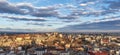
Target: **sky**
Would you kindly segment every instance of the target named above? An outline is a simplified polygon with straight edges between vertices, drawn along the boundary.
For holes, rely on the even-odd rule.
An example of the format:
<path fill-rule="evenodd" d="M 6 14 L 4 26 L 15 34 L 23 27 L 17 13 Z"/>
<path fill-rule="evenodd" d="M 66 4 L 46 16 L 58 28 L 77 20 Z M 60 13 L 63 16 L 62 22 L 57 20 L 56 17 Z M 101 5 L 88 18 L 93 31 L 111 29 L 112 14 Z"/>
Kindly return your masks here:
<path fill-rule="evenodd" d="M 0 31 L 20 32 L 119 32 L 120 30 L 120 0 L 0 0 Z"/>

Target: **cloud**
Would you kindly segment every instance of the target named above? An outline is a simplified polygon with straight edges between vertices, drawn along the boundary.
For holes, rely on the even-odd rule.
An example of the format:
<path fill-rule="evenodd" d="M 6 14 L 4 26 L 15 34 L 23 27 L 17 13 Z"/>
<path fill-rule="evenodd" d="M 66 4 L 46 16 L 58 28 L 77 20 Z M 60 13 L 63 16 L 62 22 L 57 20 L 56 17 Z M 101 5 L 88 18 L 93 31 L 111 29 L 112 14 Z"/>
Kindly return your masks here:
<path fill-rule="evenodd" d="M 99 19 L 95 19 L 91 21 L 87 22 L 87 23 L 98 22 L 102 22 L 109 21 L 120 20 L 120 15 L 116 15 L 114 16 L 106 16 L 103 18 Z"/>
<path fill-rule="evenodd" d="M 76 19 L 80 17 L 78 16 L 70 15 L 66 15 L 64 16 L 58 16 L 59 19 Z"/>
<path fill-rule="evenodd" d="M 68 8 L 76 8 L 78 7 L 72 4 L 66 4 L 66 6 L 64 5 L 62 5 L 63 7 Z"/>
<path fill-rule="evenodd" d="M 77 22 L 81 22 L 81 20 L 74 19 L 72 20 L 69 19 L 61 21 L 67 23 L 74 22 L 72 23 Z"/>
<path fill-rule="evenodd" d="M 75 14 L 77 13 L 79 17 L 80 16 L 97 16 L 109 14 L 113 13 L 113 14 L 119 11 L 120 5 L 119 6 L 120 1 L 114 1 L 110 2 L 110 1 L 99 2 L 96 0 L 92 0 L 88 1 L 90 0 L 81 1 L 77 0 L 79 1 L 75 0 L 79 3 L 80 6 L 85 6 L 84 9 L 85 9 L 84 11 L 80 11 L 79 9 L 80 8 L 74 5 L 68 4 L 59 4 L 50 6 L 40 7 L 33 6 L 32 4 L 28 3 L 18 3 L 14 4 L 7 1 L 0 1 L 0 13 L 7 13 L 14 14 L 29 15 L 39 17 L 55 17 L 63 19 L 61 18 L 65 19 L 64 18 L 68 19 L 66 18 L 71 18 L 69 17 L 59 17 L 60 15 L 59 13 L 61 12 L 55 10 L 58 10 L 60 8 L 68 9 L 72 8 L 70 9 L 75 9 L 75 7 L 77 12 L 71 11 L 72 12 L 74 12 L 69 14 Z M 104 3 L 110 5 L 106 8 L 108 9 L 104 8 L 107 6 L 101 6 L 100 2 L 101 3 L 104 4 Z M 95 7 L 91 7 L 94 3 L 95 5 Z M 100 9 L 102 10 L 96 10 L 96 8 Z M 76 18 L 74 17 L 72 17 L 72 18 Z M 92 11 L 90 10 L 93 9 Z M 109 9 L 110 8 L 112 9 Z"/>
<path fill-rule="evenodd" d="M 32 25 L 43 26 L 53 26 L 51 24 L 39 23 L 27 23 L 27 25 Z"/>
<path fill-rule="evenodd" d="M 21 10 L 12 4 L 9 3 L 9 2 L 2 0 L 4 1 L 1 0 L 0 3 L 0 12 L 3 13 L 9 13 L 13 14 L 11 13 L 18 14 L 25 14 L 22 12 L 25 12 Z"/>
<path fill-rule="evenodd" d="M 116 15 L 118 16 L 107 16 L 101 20 L 112 19 L 119 19 L 120 17 L 120 15 Z"/>
<path fill-rule="evenodd" d="M 77 17 L 73 16 L 67 17 L 68 16 L 64 17 L 60 17 L 59 11 L 57 11 L 57 9 L 62 8 L 66 8 L 67 9 L 72 8 L 76 8 L 76 6 L 70 4 L 62 5 L 64 4 L 59 4 L 50 6 L 38 7 L 34 6 L 30 3 L 20 3 L 14 4 L 7 1 L 0 1 L 0 13 L 4 13 L 15 14 L 25 15 L 29 15 L 37 17 L 55 17 L 63 19 L 66 19 L 64 18 L 69 19 L 67 18 L 73 19 Z"/>
<path fill-rule="evenodd" d="M 118 2 L 114 2 L 110 4 L 110 8 L 115 9 L 120 9 L 120 1 Z"/>
<path fill-rule="evenodd" d="M 75 22 L 71 20 L 67 20 L 65 21 L 61 21 L 66 23 Z"/>
<path fill-rule="evenodd" d="M 76 10 L 75 8 L 74 11 L 73 10 L 71 14 L 73 15 L 84 16 L 82 17 L 95 16 L 95 17 L 102 16 L 112 14 L 117 14 L 120 10 L 120 1 L 118 0 L 112 1 L 114 0 L 99 0 L 101 1 L 97 0 L 83 0 L 79 1 L 81 0 L 76 0 L 76 1 L 80 7 L 79 6 Z"/>
<path fill-rule="evenodd" d="M 118 20 L 113 20 L 107 21 L 95 22 L 89 23 L 85 24 L 87 23 L 83 24 L 79 24 L 73 25 L 69 25 L 65 27 L 57 29 L 60 31 L 77 31 L 88 30 L 88 32 L 92 30 L 97 30 L 99 33 L 99 30 L 102 30 L 104 33 L 104 31 L 115 30 L 119 30 L 120 32 L 120 26 L 117 25 L 120 24 L 120 19 Z"/>
<path fill-rule="evenodd" d="M 70 14 L 73 15 L 85 17 L 92 16 L 99 17 L 97 16 L 102 16 L 110 14 L 118 14 L 116 13 L 120 10 L 99 10 L 89 11 L 79 10 L 75 10 Z"/>
<path fill-rule="evenodd" d="M 27 23 L 27 25 L 32 25 L 43 26 L 46 24 L 42 23 Z"/>
<path fill-rule="evenodd" d="M 115 0 L 117 1 L 106 1 L 104 2 L 109 4 L 109 8 L 112 9 L 120 9 L 120 0 Z"/>
<path fill-rule="evenodd" d="M 0 13 L 4 13 L 15 14 L 26 15 L 30 15 L 38 17 L 49 17 L 58 15 L 58 13 L 59 12 L 55 11 L 58 7 L 58 5 L 52 6 L 40 7 L 36 7 L 29 3 L 21 3 L 13 4 L 7 1 L 0 1 Z"/>
<path fill-rule="evenodd" d="M 38 19 L 34 18 L 31 18 L 23 16 L 0 16 L 0 17 L 9 19 L 17 21 L 42 21 L 40 22 L 44 21 L 48 21 L 43 18 L 36 18 Z"/>
<path fill-rule="evenodd" d="M 38 11 L 40 12 L 37 11 L 30 14 L 33 16 L 40 17 L 54 17 L 58 15 L 58 12 L 54 11 L 40 11 L 42 12 Z"/>
<path fill-rule="evenodd" d="M 59 8 L 66 9 L 71 9 L 76 8 L 76 6 L 69 4 L 63 5 L 65 4 L 58 4 L 50 6 L 38 7 L 34 6 L 30 3 L 18 3 L 14 4 L 7 1 L 0 1 L 0 13 L 4 13 L 15 14 L 24 15 L 28 15 L 38 17 L 55 17 L 61 19 L 74 19 L 79 17 L 75 16 L 66 15 L 68 16 L 62 16 L 61 17 L 60 12 L 59 10 L 58 12 Z"/>
<path fill-rule="evenodd" d="M 87 6 L 87 4 L 80 4 L 80 6 Z"/>
<path fill-rule="evenodd" d="M 95 1 L 93 2 L 92 0 L 92 2 L 80 3 L 80 6 L 82 6 L 85 7 L 83 6 L 93 5 L 97 2 Z"/>
<path fill-rule="evenodd" d="M 120 1 L 118 0 L 73 0 L 77 2 L 73 3 L 75 2 L 67 2 L 67 3 L 63 1 L 63 3 L 59 2 L 58 3 L 54 3 L 50 1 L 47 1 L 52 3 L 48 4 L 39 4 L 39 2 L 38 1 L 34 3 L 33 1 L 28 1 L 31 3 L 22 3 L 18 1 L 16 3 L 6 0 L 0 0 L 0 16 L 1 20 L 5 20 L 1 18 L 6 18 L 11 20 L 20 21 L 33 21 L 36 23 L 30 23 L 26 24 L 32 26 L 35 25 L 36 25 L 36 27 L 42 26 L 46 26 L 41 28 L 43 28 L 47 27 L 52 29 L 62 27 L 60 26 L 65 26 L 65 27 L 59 29 L 61 32 L 61 30 L 65 31 L 63 30 L 69 30 L 67 31 L 72 30 L 73 32 L 73 30 L 77 31 L 82 30 L 111 30 L 116 29 L 114 30 L 119 30 L 119 25 L 118 21 L 120 21 L 119 16 L 117 17 L 112 15 L 119 15 L 120 7 L 119 2 L 120 4 Z M 51 25 L 55 25 L 57 26 L 49 27 L 47 26 L 53 26 Z M 50 24 L 52 23 L 57 23 L 55 24 Z M 109 14 L 109 17 L 104 17 L 107 16 L 108 16 Z M 106 27 L 107 28 L 102 28 L 102 27 Z M 5 16 L 3 15 L 4 13 L 5 15 Z M 66 26 L 67 24 L 69 26 Z M 41 6 L 44 5 L 46 6 Z M 78 20 L 80 21 L 75 21 Z M 91 21 L 86 21 L 89 20 Z M 40 22 L 42 23 L 37 23 Z M 79 23 L 81 24 L 76 24 Z M 16 23 L 15 25 L 17 26 Z M 41 2 L 43 2 L 42 0 Z M 89 19 L 86 19 L 87 18 Z M 95 19 L 97 20 L 94 20 Z M 6 23 L 6 20 L 5 21 Z M 45 21 L 47 22 L 44 22 Z M 70 23 L 71 22 L 73 23 Z M 64 25 L 61 25 L 62 24 Z M 73 25 L 70 25 L 71 24 Z"/>
<path fill-rule="evenodd" d="M 77 4 L 82 3 L 84 3 L 95 2 L 99 0 L 75 0 L 75 3 L 79 3 Z"/>
<path fill-rule="evenodd" d="M 0 28 L 0 31 L 5 32 L 3 31 L 8 32 L 34 32 L 36 30 L 30 29 L 21 29 L 9 28 Z"/>

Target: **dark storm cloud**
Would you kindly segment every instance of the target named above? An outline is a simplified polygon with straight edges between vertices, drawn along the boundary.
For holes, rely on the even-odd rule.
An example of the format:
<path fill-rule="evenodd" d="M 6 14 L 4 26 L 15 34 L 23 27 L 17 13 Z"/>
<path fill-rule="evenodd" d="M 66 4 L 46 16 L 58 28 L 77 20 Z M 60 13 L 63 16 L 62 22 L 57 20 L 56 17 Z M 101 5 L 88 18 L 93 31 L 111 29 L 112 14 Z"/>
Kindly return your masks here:
<path fill-rule="evenodd" d="M 61 30 L 77 30 L 75 31 L 79 30 L 77 31 L 82 30 L 89 30 L 87 31 L 92 30 L 120 30 L 120 25 L 119 27 L 120 23 L 120 20 L 115 20 L 111 21 L 106 21 L 102 22 L 104 21 L 100 22 L 96 22 L 87 24 L 83 24 L 71 25 L 58 29 Z"/>
<path fill-rule="evenodd" d="M 17 21 L 46 21 L 48 20 L 38 18 L 36 19 L 31 19 L 27 17 L 19 17 L 9 16 L 11 17 L 7 16 L 1 16 L 2 18 L 6 18 Z"/>

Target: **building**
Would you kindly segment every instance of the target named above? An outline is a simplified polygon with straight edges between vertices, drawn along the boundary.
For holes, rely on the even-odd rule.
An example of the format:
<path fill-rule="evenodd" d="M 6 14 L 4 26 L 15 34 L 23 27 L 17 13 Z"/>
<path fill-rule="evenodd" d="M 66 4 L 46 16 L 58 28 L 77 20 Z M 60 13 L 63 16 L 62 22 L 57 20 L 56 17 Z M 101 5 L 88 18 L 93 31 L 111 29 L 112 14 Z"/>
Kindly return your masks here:
<path fill-rule="evenodd" d="M 71 54 L 67 51 L 63 51 L 65 52 L 62 52 L 58 55 L 69 55 Z"/>
<path fill-rule="evenodd" d="M 91 55 L 109 55 L 109 53 L 105 51 L 93 51 L 88 53 Z"/>
<path fill-rule="evenodd" d="M 35 52 L 37 55 L 42 55 L 47 52 L 46 48 L 37 48 L 36 47 Z"/>

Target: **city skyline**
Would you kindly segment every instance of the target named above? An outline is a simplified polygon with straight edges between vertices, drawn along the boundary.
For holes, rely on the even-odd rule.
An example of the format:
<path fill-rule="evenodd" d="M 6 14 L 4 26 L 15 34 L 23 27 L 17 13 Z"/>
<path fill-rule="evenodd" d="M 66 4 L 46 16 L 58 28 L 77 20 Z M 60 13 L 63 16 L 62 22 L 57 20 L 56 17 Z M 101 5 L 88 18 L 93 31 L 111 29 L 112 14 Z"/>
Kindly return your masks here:
<path fill-rule="evenodd" d="M 120 0 L 0 0 L 0 31 L 4 31 L 21 32 L 119 32 L 120 30 Z"/>

